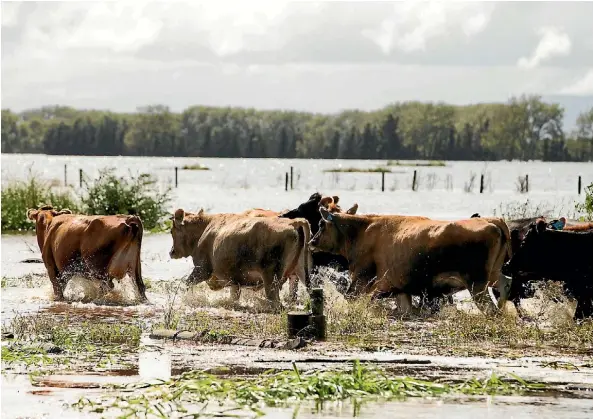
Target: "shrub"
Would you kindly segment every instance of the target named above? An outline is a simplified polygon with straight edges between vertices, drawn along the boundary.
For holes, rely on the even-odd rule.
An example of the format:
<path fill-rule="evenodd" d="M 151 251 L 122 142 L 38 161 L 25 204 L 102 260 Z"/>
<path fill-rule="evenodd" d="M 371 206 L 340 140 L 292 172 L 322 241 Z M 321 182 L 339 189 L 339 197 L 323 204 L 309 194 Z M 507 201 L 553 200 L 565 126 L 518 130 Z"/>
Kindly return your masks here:
<path fill-rule="evenodd" d="M 585 188 L 585 195 L 586 193 L 585 201 L 576 205 L 576 210 L 585 214 L 585 218 L 589 220 L 593 220 L 593 182 Z"/>
<path fill-rule="evenodd" d="M 158 227 L 161 219 L 168 214 L 166 205 L 170 200 L 169 194 L 171 189 L 167 188 L 162 193 L 158 188 L 156 180 L 149 174 L 142 174 L 136 177 L 130 175 L 129 179 L 115 176 L 113 168 L 100 170 L 99 178 L 91 184 L 85 183 L 86 192 L 82 197 L 83 211 L 88 214 L 97 215 L 133 214 L 141 216 L 144 227 L 149 230 Z"/>
<path fill-rule="evenodd" d="M 79 209 L 78 201 L 69 188 L 58 192 L 52 191 L 50 182 L 41 180 L 31 172 L 27 181 L 13 181 L 2 188 L 1 195 L 1 231 L 20 231 L 33 230 L 36 226 L 26 218 L 26 213 L 29 208 L 37 208 L 43 205 L 52 205 L 57 208 L 68 208 L 75 212 Z"/>

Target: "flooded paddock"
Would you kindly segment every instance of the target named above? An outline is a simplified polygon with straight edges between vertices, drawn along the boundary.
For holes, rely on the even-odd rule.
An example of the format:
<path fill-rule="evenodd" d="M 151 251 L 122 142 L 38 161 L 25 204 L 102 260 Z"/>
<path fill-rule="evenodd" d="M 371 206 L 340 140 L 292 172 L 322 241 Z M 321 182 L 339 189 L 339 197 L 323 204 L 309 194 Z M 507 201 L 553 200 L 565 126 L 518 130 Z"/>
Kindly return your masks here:
<path fill-rule="evenodd" d="M 119 417 L 123 415 L 155 417 L 256 417 L 260 412 L 271 418 L 394 417 L 525 418 L 530 417 L 589 418 L 593 409 L 593 322 L 574 323 L 575 302 L 544 288 L 520 303 L 521 318 L 481 315 L 466 291 L 454 294 L 454 306 L 446 306 L 437 314 L 421 313 L 404 319 L 390 309 L 389 302 L 372 304 L 365 300 L 346 303 L 331 280 L 324 281 L 328 336 L 325 342 L 308 341 L 305 347 L 292 350 L 227 343 L 231 336 L 258 342 L 286 341 L 286 314 L 271 314 L 264 309 L 262 292 L 244 290 L 238 303 L 230 301 L 228 289 L 213 293 L 204 284 L 187 288 L 182 280 L 192 269 L 191 259 L 170 260 L 171 235 L 145 233 L 142 245 L 142 272 L 147 288 L 148 304 L 137 304 L 134 284 L 128 278 L 115 282 L 115 289 L 107 295 L 86 278 L 71 279 L 65 293 L 70 302 L 54 302 L 44 264 L 33 262 L 41 256 L 33 235 L 2 235 L 1 269 L 2 363 L 1 417 Z M 211 171 L 181 171 L 170 209 L 181 207 L 194 212 L 202 207 L 211 212 L 240 211 L 254 207 L 278 210 L 295 207 L 315 191 L 338 194 L 345 206 L 358 202 L 362 214 L 371 212 L 425 215 L 442 219 L 465 218 L 476 212 L 490 216 L 508 201 L 529 201 L 570 215 L 576 200 L 576 173 L 582 175 L 584 186 L 593 179 L 592 165 L 568 163 L 494 163 L 448 162 L 449 166 L 417 168 L 421 181 L 419 192 L 411 192 L 408 184 L 414 168 L 396 167 L 386 177 L 386 192 L 380 192 L 380 175 L 365 173 L 323 173 L 325 169 L 336 167 L 374 167 L 382 162 L 339 161 L 199 159 Z M 23 168 L 33 162 L 33 169 L 48 181 L 61 177 L 66 163 L 71 184 L 80 167 L 92 178 L 100 168 L 116 164 L 119 173 L 151 170 L 163 185 L 171 184 L 175 169 L 197 159 L 66 157 L 2 155 L 2 181 L 27 176 Z M 158 328 L 199 332 L 200 338 L 193 341 L 150 338 Z M 463 192 L 471 173 L 484 173 L 488 179 L 486 194 Z M 530 174 L 530 194 L 519 194 L 514 187 L 517 176 Z M 284 192 L 284 174 L 293 165 L 295 170 L 295 190 Z M 290 308 L 286 283 L 280 296 L 285 308 Z M 303 308 L 305 293 L 300 283 L 297 308 Z M 308 388 L 326 401 L 316 403 Z M 325 280 L 336 273 L 324 272 Z"/>

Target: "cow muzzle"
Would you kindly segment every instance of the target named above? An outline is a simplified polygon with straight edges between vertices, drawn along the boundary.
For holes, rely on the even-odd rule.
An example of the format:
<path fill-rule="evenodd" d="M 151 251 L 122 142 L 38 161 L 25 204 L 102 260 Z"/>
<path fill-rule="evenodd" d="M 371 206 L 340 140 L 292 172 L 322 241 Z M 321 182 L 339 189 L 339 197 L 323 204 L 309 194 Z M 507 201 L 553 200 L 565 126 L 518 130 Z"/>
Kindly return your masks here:
<path fill-rule="evenodd" d="M 173 259 L 179 259 L 179 256 L 177 256 L 177 252 L 176 254 L 174 247 L 173 249 L 172 247 L 169 253 L 170 258 Z"/>

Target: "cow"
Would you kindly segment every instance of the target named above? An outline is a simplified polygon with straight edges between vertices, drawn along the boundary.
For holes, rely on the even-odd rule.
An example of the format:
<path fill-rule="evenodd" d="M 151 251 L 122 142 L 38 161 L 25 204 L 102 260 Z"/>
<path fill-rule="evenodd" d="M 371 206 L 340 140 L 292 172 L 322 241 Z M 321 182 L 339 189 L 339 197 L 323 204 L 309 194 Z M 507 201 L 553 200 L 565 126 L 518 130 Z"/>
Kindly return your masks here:
<path fill-rule="evenodd" d="M 301 204 L 296 208 L 292 210 L 284 210 L 280 212 L 258 208 L 250 209 L 241 214 L 254 217 L 276 217 L 292 219 L 303 218 L 308 221 L 311 229 L 311 237 L 317 232 L 320 219 L 319 207 L 324 207 L 331 213 L 343 212 L 341 208 L 338 204 L 339 200 L 339 196 L 327 196 L 323 197 L 320 193 L 314 192 L 305 203 Z M 343 257 L 325 252 L 315 252 L 311 256 L 309 263 L 311 270 L 311 274 L 317 273 L 319 268 L 323 266 L 331 267 L 340 272 L 347 271 L 348 261 Z M 289 290 L 290 300 L 295 302 L 298 288 L 298 280 L 291 276 L 289 283 L 290 288 Z M 350 214 L 355 214 L 358 208 L 357 203 L 353 207 L 348 210 Z"/>
<path fill-rule="evenodd" d="M 517 252 L 521 245 L 522 241 L 532 225 L 542 220 L 546 223 L 546 227 L 550 228 L 555 224 L 555 220 L 548 222 L 542 215 L 538 217 L 531 217 L 509 220 L 505 221 L 510 232 L 511 252 L 511 256 Z M 521 300 L 533 296 L 534 289 L 527 284 L 541 280 L 542 278 L 534 273 L 518 272 L 513 276 L 508 297 L 517 307 Z M 561 216 L 563 223 L 562 231 L 586 231 L 593 230 L 593 223 L 571 220 L 567 220 Z M 493 288 L 493 293 L 498 299 L 497 290 Z M 472 218 L 481 216 L 478 213 L 472 215 Z M 511 257 L 506 257 L 505 263 L 509 261 Z"/>
<path fill-rule="evenodd" d="M 483 219 L 471 219 L 452 222 L 433 220 L 420 216 L 332 214 L 320 207 L 321 220 L 317 234 L 309 241 L 312 248 L 342 255 L 348 259 L 352 281 L 346 297 L 351 298 L 364 293 L 371 294 L 371 299 L 396 296 L 400 310 L 407 313 L 412 309 L 411 296 L 426 294 L 430 298 L 468 289 L 478 307 L 485 313 L 494 304 L 487 293 L 487 286 L 497 284 L 502 295 L 498 304 L 500 308 L 504 306 L 508 289 L 508 279 L 500 274 L 501 267 L 508 252 L 508 231 L 504 222 L 493 223 Z"/>
<path fill-rule="evenodd" d="M 329 196 L 323 197 L 317 192 L 310 196 L 306 202 L 301 204 L 296 208 L 278 215 L 283 218 L 305 218 L 309 223 L 311 227 L 311 235 L 313 236 L 317 233 L 321 219 L 319 209 L 322 207 L 331 213 L 339 213 L 343 211 L 338 204 L 339 200 L 339 196 Z M 317 273 L 319 267 L 331 267 L 339 272 L 348 271 L 348 260 L 341 255 L 332 254 L 328 252 L 320 251 L 312 251 L 313 265 L 312 272 Z M 352 215 L 356 214 L 359 204 L 355 204 L 346 212 Z"/>
<path fill-rule="evenodd" d="M 573 231 L 553 230 L 546 228 L 546 223 L 544 219 L 540 219 L 535 223 L 531 224 L 517 251 L 513 255 L 510 261 L 504 264 L 502 270 L 503 274 L 512 276 L 514 281 L 517 274 L 526 273 L 541 279 L 546 279 L 563 282 L 566 291 L 577 299 L 577 306 L 574 317 L 580 319 L 593 316 L 593 231 Z"/>
<path fill-rule="evenodd" d="M 51 206 L 43 206 L 38 209 L 28 209 L 27 218 L 35 222 L 38 245 L 53 288 L 55 300 L 62 302 L 64 289 L 69 279 L 77 272 L 89 273 L 92 278 L 99 279 L 110 289 L 114 287 L 112 279 L 122 279 L 127 273 L 134 279 L 142 302 L 148 302 L 145 292 L 145 285 L 142 280 L 140 255 L 143 233 L 143 224 L 139 216 L 133 215 L 90 216 L 74 214 L 68 209 L 56 210 Z"/>
<path fill-rule="evenodd" d="M 310 237 L 310 228 L 307 221 L 303 219 L 288 220 L 271 217 L 253 217 L 242 214 L 206 214 L 202 208 L 198 213 L 187 213 L 182 209 L 178 209 L 174 212 L 171 232 L 173 240 L 170 257 L 174 259 L 192 256 L 194 268 L 187 281 L 192 284 L 206 282 L 211 290 L 219 290 L 227 286 L 231 286 L 231 296 L 235 301 L 239 298 L 241 287 L 250 287 L 258 290 L 264 287 L 266 296 L 275 310 L 280 310 L 279 291 L 286 280 L 291 274 L 295 274 L 305 283 L 306 289 L 310 290 L 310 280 L 307 254 Z"/>

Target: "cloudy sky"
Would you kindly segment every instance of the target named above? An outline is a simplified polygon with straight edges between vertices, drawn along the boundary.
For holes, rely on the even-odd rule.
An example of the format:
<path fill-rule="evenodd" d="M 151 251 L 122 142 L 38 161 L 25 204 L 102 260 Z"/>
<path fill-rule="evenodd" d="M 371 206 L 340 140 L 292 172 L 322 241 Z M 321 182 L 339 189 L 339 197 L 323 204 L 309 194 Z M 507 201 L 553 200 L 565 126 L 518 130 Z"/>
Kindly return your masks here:
<path fill-rule="evenodd" d="M 527 93 L 572 97 L 580 103 L 593 103 L 593 2 L 355 2 L 336 2 L 218 1 L 171 1 L 155 3 L 131 2 L 1 2 L 2 107 L 18 110 L 54 103 L 131 112 L 141 105 L 162 103 L 177 111 L 194 104 L 290 109 L 331 112 L 346 108 L 377 109 L 390 102 L 403 100 L 444 101 L 458 104 L 506 100 L 509 96 Z"/>

